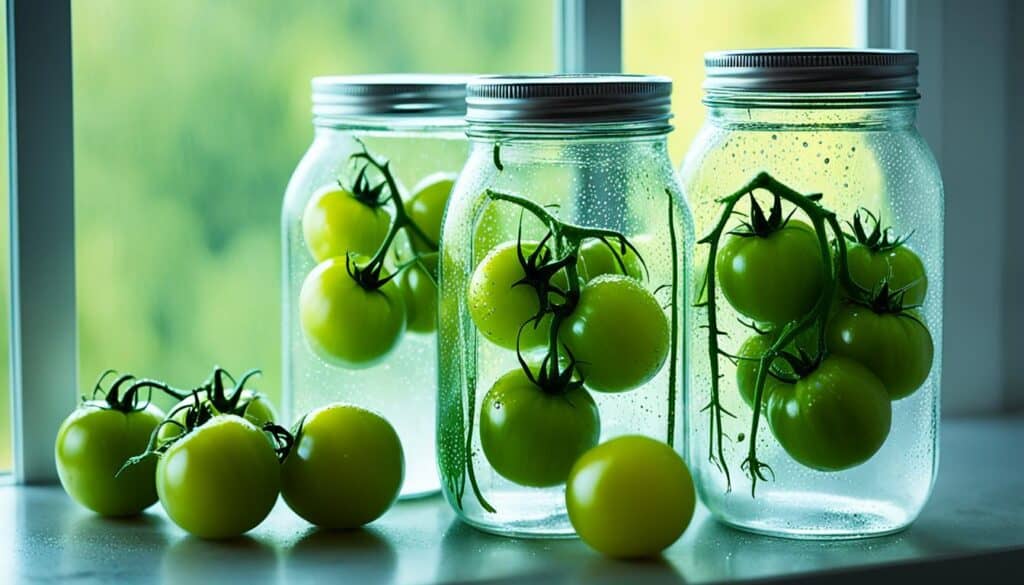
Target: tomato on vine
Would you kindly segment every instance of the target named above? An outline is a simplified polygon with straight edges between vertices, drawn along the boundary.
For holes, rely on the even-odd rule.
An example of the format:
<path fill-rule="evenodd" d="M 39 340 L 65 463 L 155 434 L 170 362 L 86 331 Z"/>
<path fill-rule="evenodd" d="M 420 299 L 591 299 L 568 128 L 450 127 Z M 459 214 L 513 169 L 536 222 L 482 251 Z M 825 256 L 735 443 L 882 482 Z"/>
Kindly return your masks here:
<path fill-rule="evenodd" d="M 291 447 L 281 467 L 281 490 L 284 500 L 293 511 L 312 524 L 329 529 L 353 529 L 373 521 L 382 515 L 397 499 L 404 475 L 404 454 L 398 435 L 388 421 L 373 412 L 348 404 L 332 404 L 310 412 L 300 421 Z"/>
<path fill-rule="evenodd" d="M 924 384 L 930 372 L 933 360 L 934 348 L 930 332 L 916 312 L 902 309 L 903 302 L 899 293 L 891 294 L 883 282 L 882 288 L 870 307 L 850 302 L 843 304 L 829 322 L 827 332 L 828 347 L 832 353 L 854 359 L 868 368 L 882 381 L 893 401 L 909 396 Z"/>
<path fill-rule="evenodd" d="M 437 288 L 435 281 L 426 268 L 417 264 L 406 267 L 396 278 L 403 297 L 407 316 L 407 330 L 419 333 L 431 333 L 436 330 L 436 322 L 438 309 Z"/>
<path fill-rule="evenodd" d="M 208 408 L 213 412 L 221 414 L 234 414 L 245 418 L 261 429 L 267 423 L 274 423 L 277 419 L 277 414 L 272 404 L 266 395 L 244 387 L 249 379 L 260 373 L 259 369 L 246 372 L 237 383 L 225 369 L 216 367 L 208 380 L 199 387 L 193 390 L 168 411 L 168 419 L 178 424 L 162 424 L 158 434 L 158 442 L 166 442 L 183 433 L 186 426 L 185 419 L 191 408 Z M 226 388 L 225 379 L 235 385 L 230 389 Z"/>
<path fill-rule="evenodd" d="M 139 392 L 148 384 L 138 384 L 132 375 L 122 375 L 115 381 L 102 399 L 85 400 L 62 422 L 57 434 L 54 450 L 59 479 L 66 492 L 78 503 L 103 516 L 123 516 L 137 514 L 158 501 L 154 478 L 156 462 L 151 460 L 118 474 L 129 458 L 145 450 L 152 434 L 163 418 L 164 413 Z M 108 372 L 98 380 L 94 395 L 102 390 L 101 385 Z"/>
<path fill-rule="evenodd" d="M 552 254 L 549 248 L 534 241 L 505 242 L 491 250 L 478 265 L 471 276 L 468 293 L 468 305 L 471 318 L 482 335 L 496 345 L 509 349 L 538 347 L 547 343 L 550 318 L 546 316 L 536 321 L 532 321 L 542 313 L 537 291 L 526 282 L 530 274 L 536 274 L 540 266 L 550 261 Z"/>
<path fill-rule="evenodd" d="M 436 173 L 425 178 L 414 188 L 412 196 L 407 204 L 408 214 L 413 223 L 418 226 L 427 239 L 415 233 L 410 234 L 410 242 L 414 251 L 424 254 L 436 251 L 440 240 L 442 224 L 445 209 L 457 175 L 449 173 Z M 431 256 L 430 270 L 436 273 L 436 258 Z"/>
<path fill-rule="evenodd" d="M 341 257 L 327 259 L 311 271 L 303 283 L 299 297 L 300 323 L 306 339 L 317 354 L 327 362 L 353 369 L 367 368 L 379 363 L 397 346 L 406 327 L 406 309 L 402 293 L 390 276 L 383 277 L 359 269 L 360 258 Z M 359 279 L 362 274 L 375 282 L 363 284 Z"/>
<path fill-rule="evenodd" d="M 852 242 L 848 249 L 847 263 L 851 279 L 864 290 L 875 294 L 884 282 L 890 290 L 902 290 L 904 307 L 915 307 L 923 303 L 927 292 L 928 281 L 922 259 L 906 245 L 908 237 L 892 237 L 890 228 L 882 228 L 880 218 L 866 209 L 856 211 L 850 225 L 853 233 L 845 236 Z M 856 300 L 859 295 L 848 292 L 848 296 Z M 872 227 L 868 230 L 865 225 L 870 222 Z"/>
<path fill-rule="evenodd" d="M 217 415 L 193 428 L 177 439 L 160 454 L 156 469 L 156 485 L 160 501 L 170 518 L 181 528 L 201 538 L 218 539 L 238 536 L 254 528 L 266 518 L 277 500 L 280 483 L 280 465 L 273 445 L 266 434 L 246 419 L 233 415 Z"/>
<path fill-rule="evenodd" d="M 372 187 L 364 172 L 360 172 L 351 189 L 342 188 L 340 184 L 325 186 L 315 192 L 307 204 L 302 217 L 302 227 L 305 240 L 312 256 L 318 263 L 333 257 L 343 257 L 350 253 L 369 255 L 374 254 L 385 239 L 391 223 L 391 215 L 384 209 L 380 186 Z"/>
<path fill-rule="evenodd" d="M 641 257 L 632 249 L 628 247 L 614 244 L 603 239 L 591 239 L 582 243 L 579 252 L 579 272 L 587 281 L 606 274 L 626 276 L 643 281 L 645 270 Z"/>
<path fill-rule="evenodd" d="M 778 442 L 793 459 L 808 467 L 823 471 L 839 471 L 853 467 L 870 459 L 880 448 L 888 436 L 891 422 L 891 408 L 889 395 L 882 381 L 865 366 L 849 358 L 836 355 L 826 358 L 807 372 L 803 372 L 795 384 L 780 382 L 774 383 L 767 404 L 767 418 L 771 429 Z"/>
<path fill-rule="evenodd" d="M 596 444 L 600 435 L 600 421 L 597 405 L 580 383 L 566 383 L 542 378 L 544 367 L 538 375 L 518 367 L 501 376 L 486 394 L 481 407 L 480 434 L 481 446 L 488 461 L 499 475 L 517 484 L 534 487 L 548 487 L 564 483 L 573 465 L 581 455 Z"/>
<path fill-rule="evenodd" d="M 588 282 L 582 289 L 576 306 L 559 328 L 559 338 L 576 360 L 586 386 L 592 390 L 606 392 L 619 392 L 635 388 L 651 380 L 660 370 L 668 355 L 670 336 L 668 319 L 655 297 L 635 279 L 620 275 L 604 275 Z"/>
<path fill-rule="evenodd" d="M 715 267 L 722 292 L 729 303 L 737 312 L 758 322 L 780 325 L 800 317 L 811 311 L 821 295 L 824 279 L 824 267 L 820 247 L 815 230 L 803 222 L 783 216 L 782 205 L 777 195 L 767 218 L 751 192 L 749 220 L 730 232 L 715 261 Z"/>

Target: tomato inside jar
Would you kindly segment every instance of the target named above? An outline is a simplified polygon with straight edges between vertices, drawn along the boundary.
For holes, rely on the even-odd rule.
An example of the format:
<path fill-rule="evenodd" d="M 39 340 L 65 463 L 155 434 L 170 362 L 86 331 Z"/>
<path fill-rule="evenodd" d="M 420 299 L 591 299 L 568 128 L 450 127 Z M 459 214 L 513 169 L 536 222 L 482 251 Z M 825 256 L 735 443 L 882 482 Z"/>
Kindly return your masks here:
<path fill-rule="evenodd" d="M 470 82 L 467 89 L 467 115 L 470 155 L 453 192 L 443 224 L 438 329 L 440 356 L 440 401 L 438 431 L 443 494 L 462 520 L 485 531 L 527 537 L 559 537 L 576 533 L 567 509 L 567 484 L 577 463 L 609 440 L 625 435 L 640 436 L 678 449 L 681 443 L 681 397 L 688 380 L 684 323 L 690 310 L 688 295 L 694 237 L 690 214 L 667 154 L 671 82 L 658 76 L 586 76 L 485 77 Z M 689 518 L 681 513 L 664 538 L 642 549 L 659 550 L 679 535 Z M 688 475 L 678 474 L 668 494 L 693 492 Z"/>
<path fill-rule="evenodd" d="M 465 77 L 445 75 L 366 75 L 317 77 L 312 80 L 314 139 L 288 184 L 283 207 L 283 322 L 285 339 L 283 386 L 286 420 L 336 402 L 346 402 L 381 414 L 394 426 L 407 458 L 400 494 L 403 498 L 427 495 L 440 489 L 436 469 L 435 415 L 437 402 L 437 270 L 442 216 L 467 153 L 463 115 L 465 111 Z"/>
<path fill-rule="evenodd" d="M 690 328 L 691 366 L 700 384 L 691 385 L 686 408 L 689 454 L 699 492 L 715 519 L 759 533 L 804 538 L 847 538 L 891 533 L 911 523 L 929 498 L 936 462 L 942 319 L 942 184 L 935 161 L 913 124 L 917 106 L 917 54 L 911 51 L 795 50 L 710 52 L 705 58 L 707 120 L 682 164 L 681 177 L 694 208 L 699 240 L 695 260 L 704 268 L 695 285 L 698 308 Z"/>

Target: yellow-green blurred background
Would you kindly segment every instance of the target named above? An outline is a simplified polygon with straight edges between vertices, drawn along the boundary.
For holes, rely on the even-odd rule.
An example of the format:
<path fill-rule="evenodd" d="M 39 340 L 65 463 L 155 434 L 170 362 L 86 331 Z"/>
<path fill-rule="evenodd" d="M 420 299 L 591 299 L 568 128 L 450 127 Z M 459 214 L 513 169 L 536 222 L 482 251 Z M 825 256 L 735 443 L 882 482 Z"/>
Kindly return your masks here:
<path fill-rule="evenodd" d="M 281 197 L 288 178 L 311 138 L 309 80 L 317 74 L 399 72 L 550 72 L 555 70 L 554 0 L 306 0 L 302 2 L 179 0 L 172 2 L 121 0 L 73 0 L 77 268 L 81 388 L 66 390 L 80 395 L 103 369 L 112 367 L 185 385 L 201 381 L 216 362 L 234 371 L 258 366 L 266 372 L 260 387 L 277 399 L 279 395 L 280 345 L 279 221 Z M 623 64 L 626 71 L 665 74 L 675 78 L 676 131 L 671 139 L 672 155 L 679 160 L 700 123 L 701 53 L 714 49 L 787 45 L 851 45 L 854 40 L 854 0 L 623 0 Z M 0 470 L 11 467 L 6 326 L 0 334 Z M 7 271 L 7 206 L 2 204 L 0 250 Z M 2 141 L 0 174 L 7 185 L 6 140 Z M 6 278 L 0 291 L 7 299 Z M 0 113 L 6 121 L 6 99 Z"/>

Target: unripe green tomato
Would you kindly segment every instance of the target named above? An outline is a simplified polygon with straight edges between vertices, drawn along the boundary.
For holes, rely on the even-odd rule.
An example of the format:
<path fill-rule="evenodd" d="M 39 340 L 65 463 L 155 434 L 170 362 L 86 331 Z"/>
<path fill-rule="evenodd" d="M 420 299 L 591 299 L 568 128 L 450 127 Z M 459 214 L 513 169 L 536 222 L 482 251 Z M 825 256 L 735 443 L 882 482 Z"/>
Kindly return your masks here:
<path fill-rule="evenodd" d="M 516 241 L 503 243 L 489 252 L 474 270 L 468 290 L 469 311 L 475 325 L 483 336 L 500 347 L 515 350 L 520 327 L 538 313 L 540 306 L 535 288 L 525 284 L 517 284 L 526 274 L 519 256 L 519 247 Z M 518 347 L 524 350 L 547 343 L 551 316 L 545 316 L 537 326 L 532 323 L 523 328 Z M 523 241 L 522 246 L 522 256 L 527 257 L 536 250 L 537 242 Z"/>
<path fill-rule="evenodd" d="M 407 313 L 407 330 L 419 333 L 433 333 L 436 329 L 438 307 L 437 300 L 437 287 L 434 281 L 424 268 L 415 264 L 405 268 L 397 278 L 399 287 L 402 291 Z"/>
<path fill-rule="evenodd" d="M 58 474 L 63 487 L 75 501 L 99 514 L 106 516 L 123 516 L 137 514 L 157 501 L 154 477 L 157 461 L 151 456 L 117 474 L 129 458 L 142 454 L 146 449 L 152 433 L 163 418 L 163 412 L 151 403 L 141 410 L 127 413 L 112 409 L 103 401 L 90 401 L 82 404 L 64 420 L 58 431 L 55 446 L 55 457 Z"/>
<path fill-rule="evenodd" d="M 715 266 L 721 291 L 729 303 L 737 312 L 759 322 L 781 325 L 806 315 L 818 302 L 824 283 L 824 265 L 817 236 L 813 228 L 800 221 L 790 220 L 785 226 L 765 237 L 729 235 L 716 257 Z"/>
<path fill-rule="evenodd" d="M 398 345 L 406 326 L 406 309 L 402 294 L 393 279 L 376 290 L 366 290 L 349 274 L 345 257 L 327 259 L 312 270 L 303 283 L 299 297 L 299 313 L 302 330 L 311 348 L 328 363 L 351 369 L 362 369 L 378 364 Z M 349 262 L 365 264 L 365 258 L 352 258 Z"/>
<path fill-rule="evenodd" d="M 344 256 L 350 253 L 372 256 L 384 241 L 390 227 L 391 217 L 384 208 L 368 206 L 355 198 L 352 193 L 332 183 L 316 191 L 308 202 L 303 214 L 302 227 L 305 241 L 313 258 L 319 263 L 333 257 Z"/>
<path fill-rule="evenodd" d="M 282 467 L 281 474 L 283 498 L 292 510 L 312 524 L 329 529 L 353 529 L 373 521 L 385 513 L 397 499 L 404 477 L 404 455 L 399 437 L 388 421 L 373 412 L 348 404 L 333 404 L 313 411 L 304 417 L 292 448 Z"/>
<path fill-rule="evenodd" d="M 887 280 L 890 291 L 907 287 L 903 299 L 903 306 L 908 307 L 917 306 L 924 302 L 927 290 L 928 282 L 923 262 L 915 253 L 904 245 L 881 252 L 873 252 L 863 245 L 853 245 L 848 248 L 847 263 L 850 276 L 853 281 L 869 292 L 877 291 L 883 282 Z"/>
<path fill-rule="evenodd" d="M 449 173 L 436 173 L 423 179 L 414 189 L 413 194 L 406 205 L 407 213 L 412 220 L 432 242 L 433 247 L 412 231 L 410 233 L 410 242 L 414 250 L 420 253 L 426 253 L 436 251 L 436 247 L 440 242 L 442 222 L 446 206 L 457 175 Z"/>
<path fill-rule="evenodd" d="M 481 445 L 487 460 L 498 474 L 519 485 L 535 487 L 549 487 L 564 483 L 573 465 L 581 455 L 596 444 L 600 436 L 600 420 L 597 406 L 590 394 L 583 388 L 576 388 L 563 393 L 547 393 L 532 382 L 521 368 L 515 368 L 499 378 L 485 396 L 480 411 L 480 433 Z"/>
<path fill-rule="evenodd" d="M 570 474 L 566 491 L 567 510 L 571 523 L 584 542 L 605 555 L 618 558 L 636 558 L 656 555 L 676 541 L 689 525 L 694 512 L 696 499 L 694 487 L 688 468 L 680 456 L 668 445 L 648 437 L 632 435 L 614 438 L 588 451 L 575 464 Z"/>
<path fill-rule="evenodd" d="M 654 296 L 635 279 L 620 275 L 604 275 L 588 282 L 583 288 L 576 308 L 560 327 L 559 338 L 577 361 L 577 366 L 588 388 L 604 392 L 620 392 L 635 388 L 651 380 L 660 370 L 668 355 L 670 335 L 667 317 Z"/>
<path fill-rule="evenodd" d="M 640 259 L 634 251 L 627 247 L 624 251 L 618 242 L 612 241 L 606 243 L 600 240 L 590 239 L 583 243 L 579 251 L 579 272 L 587 281 L 606 274 L 617 275 L 624 275 L 642 281 L 644 277 L 644 269 Z"/>
<path fill-rule="evenodd" d="M 173 444 L 160 458 L 156 473 L 156 483 L 160 501 L 170 518 L 183 529 L 201 538 L 218 539 L 239 536 L 260 524 L 270 512 L 278 498 L 280 482 L 280 465 L 269 437 L 250 422 L 236 415 L 219 415 L 193 430 Z"/>

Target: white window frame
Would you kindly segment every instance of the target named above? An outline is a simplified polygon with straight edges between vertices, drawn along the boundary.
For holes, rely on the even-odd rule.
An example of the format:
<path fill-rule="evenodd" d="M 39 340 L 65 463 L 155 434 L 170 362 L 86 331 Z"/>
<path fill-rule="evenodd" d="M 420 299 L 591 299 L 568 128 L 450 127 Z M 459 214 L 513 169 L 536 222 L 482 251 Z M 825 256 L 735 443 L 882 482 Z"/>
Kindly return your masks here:
<path fill-rule="evenodd" d="M 14 478 L 17 483 L 43 483 L 56 481 L 52 447 L 58 425 L 73 406 L 78 393 L 74 229 L 71 19 L 71 0 L 7 0 L 10 139 L 10 285 L 11 294 L 10 343 Z M 556 0 L 556 29 L 559 70 L 569 73 L 618 72 L 622 69 L 622 0 Z M 939 52 L 942 39 L 926 25 L 917 27 L 917 15 L 932 9 L 918 0 L 861 0 L 860 37 L 864 46 L 901 47 L 908 45 Z M 941 70 L 923 63 L 922 80 L 935 86 L 922 88 L 932 106 L 922 108 L 922 129 L 941 157 L 941 130 L 934 130 L 942 121 Z"/>

